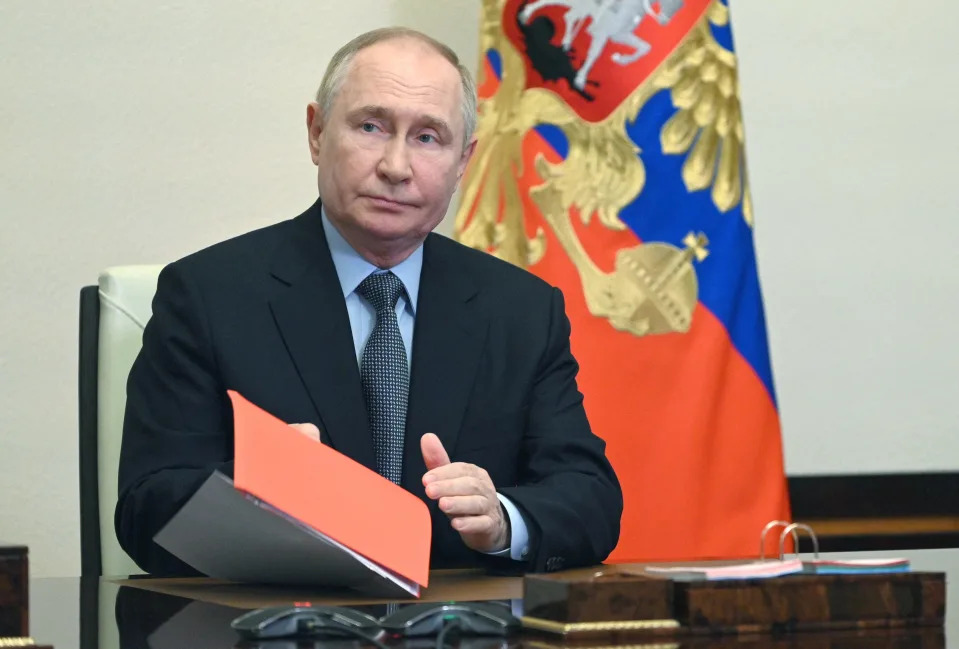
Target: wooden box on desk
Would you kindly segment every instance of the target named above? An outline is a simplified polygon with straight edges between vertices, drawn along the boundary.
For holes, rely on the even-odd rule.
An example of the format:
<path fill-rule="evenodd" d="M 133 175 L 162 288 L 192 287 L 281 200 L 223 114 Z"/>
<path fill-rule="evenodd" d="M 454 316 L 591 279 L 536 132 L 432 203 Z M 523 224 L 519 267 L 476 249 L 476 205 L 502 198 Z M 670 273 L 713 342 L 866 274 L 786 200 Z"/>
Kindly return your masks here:
<path fill-rule="evenodd" d="M 676 611 L 682 623 L 693 632 L 724 633 L 770 632 L 775 633 L 817 630 L 943 626 L 945 613 L 945 573 L 907 572 L 903 573 L 844 575 L 792 575 L 768 579 L 687 582 L 679 585 L 681 608 Z"/>
<path fill-rule="evenodd" d="M 943 626 L 945 611 L 945 574 L 924 572 L 851 575 L 790 575 L 776 578 L 715 581 L 672 581 L 663 577 L 629 572 L 623 567 L 598 577 L 580 573 L 527 576 L 524 583 L 524 626 L 569 637 L 621 639 L 647 635 L 747 634 L 764 633 L 780 634 L 795 631 Z"/>
<path fill-rule="evenodd" d="M 0 637 L 11 637 L 26 636 L 28 632 L 28 567 L 27 548 L 22 546 L 7 546 L 0 543 Z"/>
<path fill-rule="evenodd" d="M 598 641 L 603 645 L 628 643 L 633 637 L 668 636 L 677 635 L 679 623 L 674 619 L 676 606 L 675 595 L 676 584 L 670 580 L 623 573 L 614 570 L 589 574 L 584 572 L 529 575 L 524 578 L 523 626 L 528 630 L 539 631 L 577 641 Z"/>
<path fill-rule="evenodd" d="M 607 573 L 603 572 L 586 577 L 569 576 L 562 573 L 528 575 L 524 581 L 524 616 L 567 623 L 582 623 L 602 621 L 623 621 L 672 619 L 674 615 L 674 581 L 616 572 Z"/>

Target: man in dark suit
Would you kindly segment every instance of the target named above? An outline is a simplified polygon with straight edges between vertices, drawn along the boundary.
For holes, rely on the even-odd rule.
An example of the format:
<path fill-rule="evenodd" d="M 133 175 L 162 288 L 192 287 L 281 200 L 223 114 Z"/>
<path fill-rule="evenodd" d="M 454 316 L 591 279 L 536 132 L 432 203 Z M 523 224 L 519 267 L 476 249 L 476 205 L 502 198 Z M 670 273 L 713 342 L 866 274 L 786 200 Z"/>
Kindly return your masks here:
<path fill-rule="evenodd" d="M 154 543 L 152 538 L 215 469 L 232 474 L 232 414 L 226 390 L 234 389 L 265 410 L 380 473 L 426 501 L 433 519 L 432 567 L 491 565 L 538 571 L 596 563 L 606 558 L 618 539 L 623 497 L 600 440 L 591 433 L 575 381 L 578 367 L 569 350 L 569 329 L 560 292 L 523 270 L 434 234 L 474 148 L 475 87 L 451 50 L 420 33 L 392 28 L 362 35 L 342 48 L 331 62 L 314 103 L 307 110 L 308 137 L 322 199 L 298 217 L 221 243 L 167 266 L 161 274 L 143 346 L 130 374 L 115 523 L 121 545 L 147 572 L 183 575 L 191 570 Z M 317 499 L 335 498 L 337 494 L 317 493 Z"/>

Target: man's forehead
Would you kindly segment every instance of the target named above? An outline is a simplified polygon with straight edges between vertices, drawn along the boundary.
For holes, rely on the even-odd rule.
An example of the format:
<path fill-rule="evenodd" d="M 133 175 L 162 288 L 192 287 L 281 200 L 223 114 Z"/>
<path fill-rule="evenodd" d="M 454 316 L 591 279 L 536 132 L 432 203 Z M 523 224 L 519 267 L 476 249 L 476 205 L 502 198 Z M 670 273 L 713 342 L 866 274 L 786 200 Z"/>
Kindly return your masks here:
<path fill-rule="evenodd" d="M 424 110 L 435 117 L 458 122 L 462 92 L 459 73 L 451 63 L 427 45 L 411 39 L 399 39 L 374 45 L 357 53 L 348 70 L 341 92 L 344 110 L 351 112 L 366 106 L 378 106 L 391 109 L 393 113 Z M 415 58 L 417 65 L 410 65 Z"/>
<path fill-rule="evenodd" d="M 459 85 L 459 74 L 455 67 L 439 53 L 424 44 L 409 39 L 380 43 L 361 50 L 354 57 L 347 74 L 347 78 L 365 76 L 388 75 L 408 84 L 442 87 Z"/>
<path fill-rule="evenodd" d="M 433 60 L 437 63 L 445 63 L 452 69 L 456 69 L 440 52 L 427 43 L 411 36 L 399 36 L 374 43 L 356 52 L 353 61 L 372 60 L 380 59 L 388 61 L 395 60 L 397 56 L 420 57 L 424 59 Z"/>
<path fill-rule="evenodd" d="M 399 93 L 411 100 L 428 99 L 445 99 L 458 100 L 460 95 L 459 86 L 455 79 L 441 77 L 421 68 L 414 71 L 393 61 L 378 61 L 364 62 L 356 61 L 344 80 L 344 87 L 353 90 L 357 93 Z"/>

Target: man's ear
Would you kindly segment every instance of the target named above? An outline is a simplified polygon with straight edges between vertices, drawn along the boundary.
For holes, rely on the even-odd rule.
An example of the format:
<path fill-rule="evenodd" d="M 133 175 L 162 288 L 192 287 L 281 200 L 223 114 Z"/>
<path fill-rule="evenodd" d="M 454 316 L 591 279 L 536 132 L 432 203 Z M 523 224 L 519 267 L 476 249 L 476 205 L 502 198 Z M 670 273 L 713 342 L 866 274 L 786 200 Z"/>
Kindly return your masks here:
<path fill-rule="evenodd" d="M 323 130 L 323 117 L 320 106 L 317 102 L 310 102 L 307 106 L 307 116 L 306 121 L 308 132 L 308 142 L 312 159 L 315 165 L 319 163 L 320 136 Z"/>
<path fill-rule="evenodd" d="M 474 152 L 477 142 L 476 138 L 474 137 L 462 152 L 461 157 L 458 163 L 457 174 L 457 182 L 461 179 Z"/>

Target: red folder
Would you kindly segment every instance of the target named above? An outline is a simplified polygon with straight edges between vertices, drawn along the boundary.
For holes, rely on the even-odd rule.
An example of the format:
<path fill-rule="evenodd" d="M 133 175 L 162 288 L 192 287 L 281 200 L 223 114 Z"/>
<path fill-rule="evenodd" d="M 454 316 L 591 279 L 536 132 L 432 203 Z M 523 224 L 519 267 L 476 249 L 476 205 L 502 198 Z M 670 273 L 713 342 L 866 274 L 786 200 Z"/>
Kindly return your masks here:
<path fill-rule="evenodd" d="M 233 402 L 235 441 L 234 486 L 340 543 L 369 560 L 423 587 L 428 585 L 431 531 L 430 515 L 426 505 L 420 499 L 371 470 L 331 448 L 297 431 L 232 390 L 227 392 Z"/>

